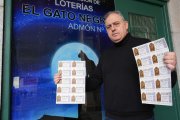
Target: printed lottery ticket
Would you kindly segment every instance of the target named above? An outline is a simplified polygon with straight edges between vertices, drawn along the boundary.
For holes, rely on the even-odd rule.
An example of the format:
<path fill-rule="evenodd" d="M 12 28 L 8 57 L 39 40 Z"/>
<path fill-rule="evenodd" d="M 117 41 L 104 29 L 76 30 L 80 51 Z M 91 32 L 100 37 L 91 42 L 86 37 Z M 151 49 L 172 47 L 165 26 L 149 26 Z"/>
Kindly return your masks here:
<path fill-rule="evenodd" d="M 149 104 L 163 105 L 172 106 L 172 98 L 171 79 L 171 72 L 166 66 L 163 62 L 163 58 L 165 53 L 170 51 L 169 50 L 165 38 L 161 38 L 159 39 L 154 41 L 138 46 L 132 48 L 134 54 L 138 69 L 139 73 L 141 96 L 142 103 Z"/>
<path fill-rule="evenodd" d="M 58 73 L 60 73 L 62 77 L 62 78 L 58 84 L 57 83 L 56 98 L 56 104 L 85 104 L 85 78 L 86 74 L 85 61 L 59 61 L 58 64 Z"/>

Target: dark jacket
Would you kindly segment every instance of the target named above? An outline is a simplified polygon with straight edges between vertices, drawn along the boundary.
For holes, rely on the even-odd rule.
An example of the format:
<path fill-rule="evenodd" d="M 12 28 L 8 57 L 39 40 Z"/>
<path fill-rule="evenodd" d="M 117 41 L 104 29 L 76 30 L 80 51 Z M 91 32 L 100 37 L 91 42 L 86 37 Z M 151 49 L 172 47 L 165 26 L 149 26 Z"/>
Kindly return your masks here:
<path fill-rule="evenodd" d="M 143 120 L 152 116 L 153 116 L 153 111 L 154 105 L 144 104 L 141 103 L 141 98 L 139 80 L 139 76 L 137 67 L 133 53 L 132 48 L 133 47 L 138 46 L 145 43 L 150 42 L 150 40 L 142 38 L 137 38 L 133 37 L 128 33 L 124 39 L 121 42 L 114 44 L 114 46 L 104 52 L 101 56 L 98 64 L 93 75 L 92 73 L 88 79 L 87 77 L 86 87 L 87 91 L 96 89 L 97 88 L 103 83 L 104 83 L 105 107 L 106 115 L 110 117 L 115 119 L 130 120 Z M 176 81 L 176 79 L 173 79 L 172 85 L 174 85 Z M 177 74 L 173 73 L 174 77 L 175 78 Z"/>

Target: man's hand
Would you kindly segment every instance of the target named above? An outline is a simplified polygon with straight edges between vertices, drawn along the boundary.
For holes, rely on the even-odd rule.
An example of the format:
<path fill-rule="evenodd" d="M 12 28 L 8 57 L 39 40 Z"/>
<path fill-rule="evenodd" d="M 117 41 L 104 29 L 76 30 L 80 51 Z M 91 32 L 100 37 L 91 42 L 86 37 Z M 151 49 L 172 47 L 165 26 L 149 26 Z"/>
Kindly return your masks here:
<path fill-rule="evenodd" d="M 165 53 L 163 60 L 164 58 L 164 62 L 168 68 L 172 71 L 174 71 L 175 70 L 177 61 L 176 60 L 176 53 L 174 52 L 169 52 Z"/>
<path fill-rule="evenodd" d="M 60 73 L 56 73 L 54 76 L 54 83 L 57 84 L 59 83 L 62 77 Z"/>

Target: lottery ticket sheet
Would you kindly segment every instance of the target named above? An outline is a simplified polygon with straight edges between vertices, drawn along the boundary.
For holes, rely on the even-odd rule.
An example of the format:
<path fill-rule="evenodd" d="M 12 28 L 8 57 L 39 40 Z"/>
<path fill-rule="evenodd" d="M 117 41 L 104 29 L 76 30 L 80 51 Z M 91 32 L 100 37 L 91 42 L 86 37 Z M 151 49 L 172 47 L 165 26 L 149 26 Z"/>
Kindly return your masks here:
<path fill-rule="evenodd" d="M 58 61 L 58 73 L 61 74 L 62 78 L 58 84 L 57 83 L 56 98 L 56 104 L 85 104 L 85 78 L 86 74 L 85 61 Z"/>
<path fill-rule="evenodd" d="M 160 38 L 160 39 L 132 48 L 138 68 L 139 73 L 140 83 L 141 97 L 142 103 L 149 104 L 163 105 L 172 106 L 172 98 L 171 79 L 171 72 L 166 66 L 163 62 L 163 57 L 165 53 L 169 51 L 169 49 L 165 40 L 165 38 Z"/>

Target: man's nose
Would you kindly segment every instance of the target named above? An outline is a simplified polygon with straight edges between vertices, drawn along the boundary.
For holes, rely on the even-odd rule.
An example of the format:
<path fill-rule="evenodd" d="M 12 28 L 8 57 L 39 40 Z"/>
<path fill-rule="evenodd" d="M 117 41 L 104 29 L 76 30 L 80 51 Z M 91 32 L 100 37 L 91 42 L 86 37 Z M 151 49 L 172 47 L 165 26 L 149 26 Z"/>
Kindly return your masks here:
<path fill-rule="evenodd" d="M 112 32 L 113 31 L 115 30 L 115 26 L 113 24 L 111 27 Z"/>

